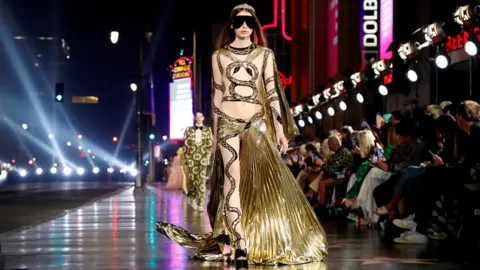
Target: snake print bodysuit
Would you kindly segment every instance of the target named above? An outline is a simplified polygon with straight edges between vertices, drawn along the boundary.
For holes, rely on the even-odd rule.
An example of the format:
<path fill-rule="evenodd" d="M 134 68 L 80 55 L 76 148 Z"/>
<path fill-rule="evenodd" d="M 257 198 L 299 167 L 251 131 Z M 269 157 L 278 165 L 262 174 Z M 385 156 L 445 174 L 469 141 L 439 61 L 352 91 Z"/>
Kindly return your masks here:
<path fill-rule="evenodd" d="M 228 46 L 216 51 L 212 57 L 212 66 L 214 78 L 213 104 L 215 137 L 219 134 L 218 119 L 245 126 L 245 130 L 249 128 L 251 123 L 265 118 L 265 106 L 269 106 L 275 119 L 275 130 L 283 132 L 279 98 L 276 91 L 275 72 L 276 68 L 274 54 L 270 49 L 253 45 L 246 48 L 239 49 Z M 238 185 L 240 180 L 239 147 L 239 138 L 240 132 L 232 132 L 217 138 L 224 162 L 224 171 L 225 175 L 224 184 L 228 188 L 224 188 L 224 215 L 226 216 L 227 224 L 235 239 L 236 245 L 241 240 L 245 241 L 242 227 L 240 223 L 242 214 L 241 210 Z"/>

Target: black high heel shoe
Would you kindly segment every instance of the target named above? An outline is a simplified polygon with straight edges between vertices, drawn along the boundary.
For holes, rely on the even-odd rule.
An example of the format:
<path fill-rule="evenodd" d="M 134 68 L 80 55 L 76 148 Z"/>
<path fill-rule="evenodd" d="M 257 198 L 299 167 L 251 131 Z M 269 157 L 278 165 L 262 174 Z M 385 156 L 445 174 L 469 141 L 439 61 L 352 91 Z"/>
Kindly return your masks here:
<path fill-rule="evenodd" d="M 244 269 L 248 269 L 248 258 L 247 249 L 238 249 L 238 247 L 235 251 L 235 264 L 236 270 Z M 241 257 L 244 257 L 241 259 L 237 259 Z"/>

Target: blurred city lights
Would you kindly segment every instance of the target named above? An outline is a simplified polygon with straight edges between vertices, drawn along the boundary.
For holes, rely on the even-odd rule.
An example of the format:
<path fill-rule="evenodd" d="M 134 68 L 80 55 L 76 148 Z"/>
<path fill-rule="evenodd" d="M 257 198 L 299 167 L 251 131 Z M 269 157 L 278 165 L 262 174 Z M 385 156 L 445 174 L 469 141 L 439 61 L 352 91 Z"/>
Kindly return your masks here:
<path fill-rule="evenodd" d="M 27 175 L 27 171 L 25 169 L 21 169 L 20 171 L 19 169 L 19 173 L 21 177 L 25 177 Z"/>
<path fill-rule="evenodd" d="M 84 168 L 78 168 L 77 171 L 78 176 L 79 175 L 83 175 L 85 172 Z"/>
<path fill-rule="evenodd" d="M 131 83 L 130 86 L 131 90 L 135 92 L 137 89 L 137 85 L 135 83 Z"/>
<path fill-rule="evenodd" d="M 67 176 L 68 176 L 72 173 L 72 169 L 68 167 L 65 167 L 63 170 L 63 174 Z"/>
<path fill-rule="evenodd" d="M 119 38 L 119 32 L 117 31 L 111 31 L 110 36 L 110 41 L 114 44 L 116 44 L 118 42 Z"/>

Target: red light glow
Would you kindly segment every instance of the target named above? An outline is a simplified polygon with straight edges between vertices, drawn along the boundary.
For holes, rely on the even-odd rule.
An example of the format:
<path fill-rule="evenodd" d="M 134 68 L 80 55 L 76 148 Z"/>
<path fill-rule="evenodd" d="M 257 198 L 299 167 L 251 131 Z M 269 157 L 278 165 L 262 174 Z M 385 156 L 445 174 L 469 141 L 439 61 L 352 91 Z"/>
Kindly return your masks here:
<path fill-rule="evenodd" d="M 287 86 L 287 85 L 291 85 L 292 83 L 292 76 L 291 76 L 287 78 L 285 76 L 282 72 L 278 71 L 279 76 L 284 89 L 285 90 Z"/>
<path fill-rule="evenodd" d="M 117 142 L 118 140 L 118 138 L 116 137 L 114 137 L 112 138 L 113 142 Z"/>
<path fill-rule="evenodd" d="M 286 31 L 286 0 L 281 0 L 281 31 L 283 38 L 288 41 L 292 41 L 292 37 L 289 36 Z M 280 0 L 273 0 L 273 23 L 262 26 L 262 30 L 264 30 L 272 28 L 277 28 L 278 26 L 278 9 L 279 3 L 278 3 Z"/>
<path fill-rule="evenodd" d="M 463 31 L 463 32 L 454 37 L 448 37 L 445 43 L 445 53 L 449 53 L 456 50 L 464 48 L 465 45 L 468 41 L 470 37 L 470 33 L 467 31 Z M 479 40 L 480 40 L 480 27 L 477 27 L 473 29 L 473 34 L 474 32 Z"/>
<path fill-rule="evenodd" d="M 31 161 L 30 159 L 28 162 L 29 165 L 32 165 L 33 163 L 32 159 Z"/>

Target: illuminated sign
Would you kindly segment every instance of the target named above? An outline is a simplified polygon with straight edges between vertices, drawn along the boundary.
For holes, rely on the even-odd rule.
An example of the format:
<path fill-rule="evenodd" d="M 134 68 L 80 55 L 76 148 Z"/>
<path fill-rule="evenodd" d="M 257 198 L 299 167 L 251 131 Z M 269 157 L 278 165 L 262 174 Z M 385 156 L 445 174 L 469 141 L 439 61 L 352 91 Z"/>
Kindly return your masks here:
<path fill-rule="evenodd" d="M 280 11 L 281 16 L 281 32 L 284 39 L 288 41 L 292 41 L 292 37 L 287 34 L 286 29 L 287 29 L 286 22 L 286 13 L 287 15 L 286 8 L 286 0 L 273 0 L 273 23 L 264 25 L 261 30 L 264 30 L 272 28 L 277 28 L 279 23 L 279 11 L 278 13 L 279 7 L 279 1 L 281 1 L 281 8 L 280 6 L 281 12 Z"/>
<path fill-rule="evenodd" d="M 392 52 L 387 52 L 388 48 L 393 41 L 393 5 L 394 7 L 393 0 L 381 0 L 380 7 L 380 59 L 391 59 L 393 55 L 392 56 Z"/>
<path fill-rule="evenodd" d="M 192 76 L 192 72 L 191 67 L 192 59 L 187 57 L 181 57 L 175 61 L 174 65 L 170 67 L 170 72 L 172 73 L 172 77 L 174 80 L 177 79 L 185 78 L 190 77 Z"/>
<path fill-rule="evenodd" d="M 99 102 L 99 98 L 95 96 L 76 96 L 72 97 L 72 103 L 83 104 L 96 104 Z"/>
<path fill-rule="evenodd" d="M 465 45 L 468 41 L 470 37 L 470 36 L 469 32 L 465 31 L 463 31 L 463 32 L 454 37 L 448 37 L 445 43 L 445 52 L 448 53 L 459 49 L 463 49 Z M 476 33 L 478 39 L 480 40 L 480 27 L 477 27 L 473 29 L 474 33 Z"/>
<path fill-rule="evenodd" d="M 374 59 L 378 60 L 379 46 L 378 36 L 379 34 L 379 9 L 378 0 L 362 0 L 361 4 L 361 8 L 360 39 L 362 59 L 362 68 L 367 63 L 367 59 L 375 58 Z"/>
<path fill-rule="evenodd" d="M 292 84 L 292 78 L 291 76 L 287 78 L 286 78 L 284 74 L 279 71 L 278 72 L 280 79 L 281 82 L 283 86 L 284 91 L 285 90 L 287 86 Z"/>
<path fill-rule="evenodd" d="M 186 77 L 188 78 L 176 79 L 170 84 L 169 91 L 170 100 L 169 111 L 170 120 L 169 133 L 169 138 L 172 140 L 179 140 L 183 139 L 184 132 L 188 126 L 192 126 L 193 122 L 193 97 L 191 85 L 191 77 Z"/>
<path fill-rule="evenodd" d="M 332 77 L 332 78 L 336 76 L 338 72 L 338 0 L 329 0 L 328 7 L 328 12 L 327 16 L 328 20 L 327 27 L 327 39 L 328 45 L 327 43 L 328 61 L 328 77 Z"/>

